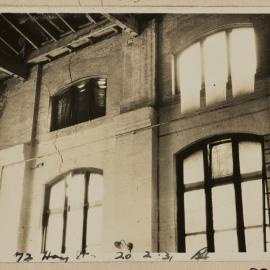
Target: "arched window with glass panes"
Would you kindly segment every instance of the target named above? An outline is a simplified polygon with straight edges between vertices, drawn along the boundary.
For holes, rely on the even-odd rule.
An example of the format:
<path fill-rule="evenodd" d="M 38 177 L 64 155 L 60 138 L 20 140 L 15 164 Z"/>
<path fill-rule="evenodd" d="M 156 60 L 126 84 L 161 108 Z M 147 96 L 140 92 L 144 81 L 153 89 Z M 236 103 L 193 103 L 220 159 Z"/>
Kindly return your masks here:
<path fill-rule="evenodd" d="M 86 78 L 78 80 L 65 87 L 56 92 L 58 93 L 51 97 L 52 111 L 51 127 L 51 131 L 57 130 L 81 123 L 93 120 L 100 117 L 105 116 L 106 110 L 106 101 L 107 79 L 103 77 L 95 77 L 93 78 Z"/>
<path fill-rule="evenodd" d="M 98 170 L 95 171 L 82 169 L 70 172 L 55 181 L 51 184 L 47 186 L 45 194 L 45 204 L 43 218 L 43 237 L 42 252 L 49 251 L 57 253 L 64 253 L 73 255 L 91 249 L 91 251 L 99 251 L 102 239 L 102 220 L 103 198 L 103 179 L 102 172 Z"/>
<path fill-rule="evenodd" d="M 173 57 L 173 73 L 173 77 L 172 92 L 179 92 L 181 99 L 181 112 L 187 112 L 230 99 L 237 96 L 253 92 L 254 90 L 254 80 L 257 62 L 256 59 L 255 33 L 253 27 L 246 27 L 227 29 L 205 37 L 194 43 Z"/>
<path fill-rule="evenodd" d="M 202 248 L 207 247 L 209 252 L 264 252 L 263 211 L 263 195 L 262 170 L 263 164 L 261 139 L 259 136 L 243 134 L 233 134 L 216 137 L 197 143 L 178 153 L 176 160 L 177 175 L 178 223 L 178 252 L 195 252 Z"/>

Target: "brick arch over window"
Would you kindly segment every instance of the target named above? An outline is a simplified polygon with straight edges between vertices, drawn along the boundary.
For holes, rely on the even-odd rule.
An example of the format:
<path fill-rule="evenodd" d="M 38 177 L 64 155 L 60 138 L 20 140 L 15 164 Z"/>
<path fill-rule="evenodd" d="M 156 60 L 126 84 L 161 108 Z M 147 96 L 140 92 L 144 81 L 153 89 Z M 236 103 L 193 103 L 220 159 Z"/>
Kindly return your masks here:
<path fill-rule="evenodd" d="M 75 255 L 79 252 L 84 252 L 89 248 L 91 251 L 100 249 L 102 238 L 102 220 L 103 198 L 103 176 L 102 171 L 98 169 L 80 168 L 65 173 L 57 177 L 46 186 L 45 195 L 45 199 L 43 217 L 43 231 L 42 252 L 49 251 L 57 253 L 66 253 L 71 255 Z"/>
<path fill-rule="evenodd" d="M 51 131 L 56 130 L 94 119 L 105 115 L 106 111 L 106 101 L 107 79 L 104 77 L 97 76 L 97 77 L 84 78 L 76 81 L 64 87 L 57 91 L 55 95 L 51 97 L 52 110 Z"/>
<path fill-rule="evenodd" d="M 193 42 L 174 55 L 173 60 L 173 92 L 179 92 L 181 97 L 181 112 L 187 112 L 230 99 L 234 97 L 254 92 L 254 82 L 257 65 L 255 34 L 254 30 L 251 24 L 235 24 L 221 27 L 204 34 L 200 39 L 193 40 Z"/>
<path fill-rule="evenodd" d="M 207 247 L 209 252 L 264 252 L 263 211 L 263 187 L 262 182 L 263 162 L 262 139 L 260 136 L 248 134 L 225 134 L 227 135 L 217 136 L 199 141 L 177 153 L 176 157 L 177 179 L 177 217 L 178 239 L 178 252 L 195 252 L 202 248 Z"/>

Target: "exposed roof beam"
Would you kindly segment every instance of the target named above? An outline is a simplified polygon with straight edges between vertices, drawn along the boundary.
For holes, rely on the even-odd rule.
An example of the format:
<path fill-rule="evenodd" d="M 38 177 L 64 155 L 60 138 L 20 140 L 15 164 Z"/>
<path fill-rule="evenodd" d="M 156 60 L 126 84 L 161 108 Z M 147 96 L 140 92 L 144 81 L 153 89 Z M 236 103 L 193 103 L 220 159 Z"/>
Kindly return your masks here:
<path fill-rule="evenodd" d="M 28 13 L 27 15 L 42 29 L 52 40 L 56 41 L 56 38 L 43 26 L 39 23 L 37 19 L 30 14 Z"/>
<path fill-rule="evenodd" d="M 92 25 L 86 28 L 81 29 L 58 40 L 52 43 L 46 45 L 40 48 L 39 51 L 35 51 L 31 52 L 29 56 L 27 58 L 27 63 L 33 63 L 38 59 L 44 57 L 44 58 L 51 52 L 58 49 L 67 47 L 68 46 L 72 46 L 72 43 L 75 43 L 80 41 L 81 40 L 85 40 L 112 29 L 113 27 L 118 26 L 114 23 L 106 21 L 108 20 L 104 20 L 94 25 Z"/>
<path fill-rule="evenodd" d="M 56 24 L 47 16 L 43 14 L 46 21 L 54 27 L 60 34 L 64 33 L 64 30 L 62 29 Z"/>
<path fill-rule="evenodd" d="M 3 19 L 13 28 L 29 43 L 36 49 L 38 50 L 39 49 L 37 45 L 29 38 L 16 26 L 6 17 L 1 13 L 2 14 L 0 14 Z"/>
<path fill-rule="evenodd" d="M 85 13 L 86 18 L 92 23 L 96 24 L 96 22 L 91 15 L 87 13 L 86 15 Z"/>
<path fill-rule="evenodd" d="M 76 32 L 74 28 L 59 14 L 57 12 L 56 15 L 69 29 L 74 33 Z"/>
<path fill-rule="evenodd" d="M 133 36 L 135 36 L 139 35 L 139 24 L 137 20 L 134 16 L 135 15 L 125 15 L 107 14 L 102 14 L 103 16 L 112 22 L 116 24 L 125 31 L 129 33 Z"/>
<path fill-rule="evenodd" d="M 28 70 L 26 65 L 14 58 L 11 58 L 6 56 L 2 54 L 0 54 L 0 70 L 8 74 L 21 79 L 22 80 L 26 79 L 27 77 Z"/>
<path fill-rule="evenodd" d="M 18 56 L 19 54 L 19 52 L 12 46 L 3 38 L 0 36 L 0 40 L 9 48 Z"/>

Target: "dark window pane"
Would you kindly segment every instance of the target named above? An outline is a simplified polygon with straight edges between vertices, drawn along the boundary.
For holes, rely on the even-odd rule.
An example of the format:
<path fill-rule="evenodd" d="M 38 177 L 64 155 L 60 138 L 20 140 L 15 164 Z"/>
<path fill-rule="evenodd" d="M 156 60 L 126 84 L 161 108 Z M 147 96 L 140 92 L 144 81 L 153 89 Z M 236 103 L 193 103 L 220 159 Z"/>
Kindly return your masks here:
<path fill-rule="evenodd" d="M 107 80 L 104 78 L 94 78 L 85 80 L 73 85 L 66 90 L 63 94 L 54 97 L 52 107 L 52 113 L 53 117 L 52 122 L 52 130 L 55 130 L 67 127 L 76 124 L 88 121 L 105 115 L 106 101 L 106 96 Z"/>
<path fill-rule="evenodd" d="M 82 85 L 81 89 L 79 84 L 74 90 L 75 94 L 74 95 L 74 114 L 75 112 L 74 119 L 74 123 L 79 123 L 84 122 L 89 120 L 89 92 L 86 85 L 80 84 Z"/>
<path fill-rule="evenodd" d="M 106 85 L 106 79 L 99 78 L 101 79 L 92 79 L 90 82 L 90 108 L 90 119 L 92 119 L 105 115 L 105 105 Z"/>
<path fill-rule="evenodd" d="M 54 129 L 58 129 L 66 127 L 70 125 L 71 124 L 72 110 L 72 92 L 70 91 L 66 91 L 65 93 L 60 96 L 57 96 L 54 103 L 55 109 L 54 121 L 55 125 L 54 124 Z"/>

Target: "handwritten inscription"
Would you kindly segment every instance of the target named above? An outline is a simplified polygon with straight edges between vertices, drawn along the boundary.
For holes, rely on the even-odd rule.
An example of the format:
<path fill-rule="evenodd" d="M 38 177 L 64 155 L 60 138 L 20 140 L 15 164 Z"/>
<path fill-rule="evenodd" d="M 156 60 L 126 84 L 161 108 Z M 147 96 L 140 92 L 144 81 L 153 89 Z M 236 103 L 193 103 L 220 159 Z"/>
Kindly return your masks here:
<path fill-rule="evenodd" d="M 207 247 L 205 247 L 201 249 L 197 252 L 191 257 L 191 260 L 195 259 L 196 260 L 205 260 L 210 257 L 208 255 L 208 251 Z"/>
<path fill-rule="evenodd" d="M 68 256 L 55 254 L 50 251 L 45 251 L 39 258 L 35 258 L 29 253 L 16 252 L 14 255 L 17 259 L 17 262 L 29 262 L 33 260 L 34 261 L 47 261 L 49 262 L 54 261 L 59 262 L 63 262 L 67 263 L 71 258 Z M 119 261 L 120 260 L 122 260 L 140 259 L 140 258 L 148 260 L 157 260 L 170 261 L 173 259 L 173 255 L 167 252 L 157 253 L 152 253 L 149 251 L 145 251 L 145 253 L 139 257 L 138 256 L 133 257 L 134 255 L 130 252 L 125 252 L 119 251 L 114 254 L 116 255 L 111 259 Z M 86 259 L 96 259 L 96 255 L 92 254 L 89 253 L 91 252 L 84 250 L 86 251 L 78 251 L 73 260 L 73 262 L 75 258 L 77 260 Z"/>
<path fill-rule="evenodd" d="M 43 254 L 42 261 L 47 260 L 47 261 L 50 260 L 56 260 L 54 259 L 66 262 L 68 262 L 69 258 L 67 255 L 67 257 L 63 256 L 60 256 L 55 254 L 51 254 L 50 250 L 48 253 L 47 251 Z"/>
<path fill-rule="evenodd" d="M 21 261 L 25 262 L 29 262 L 29 261 L 33 260 L 33 258 L 31 254 L 29 253 L 16 252 L 14 255 L 16 258 L 17 256 L 17 262 L 23 262 Z"/>

